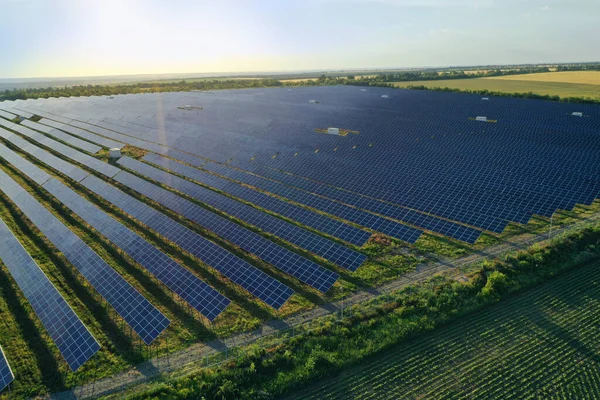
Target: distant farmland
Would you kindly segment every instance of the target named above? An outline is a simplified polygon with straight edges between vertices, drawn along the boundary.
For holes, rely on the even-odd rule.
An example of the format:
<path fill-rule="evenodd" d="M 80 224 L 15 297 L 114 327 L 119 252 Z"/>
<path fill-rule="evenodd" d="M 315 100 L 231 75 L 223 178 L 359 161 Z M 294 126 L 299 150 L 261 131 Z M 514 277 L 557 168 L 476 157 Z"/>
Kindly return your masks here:
<path fill-rule="evenodd" d="M 597 312 L 600 296 L 597 286 L 600 278 L 599 263 L 595 263 L 568 273 L 549 283 L 495 306 L 472 315 L 418 340 L 405 343 L 334 378 L 317 384 L 292 396 L 293 399 L 321 399 L 412 398 L 516 398 L 599 398 L 599 359 L 600 346 L 596 339 L 599 333 Z"/>
<path fill-rule="evenodd" d="M 532 92 L 543 95 L 557 95 L 561 97 L 587 97 L 600 99 L 600 71 L 575 71 L 573 72 L 557 72 L 523 75 L 514 75 L 498 77 L 429 81 L 395 82 L 394 85 L 400 87 L 417 86 L 454 88 L 464 90 L 487 90 L 511 93 L 521 93 Z"/>

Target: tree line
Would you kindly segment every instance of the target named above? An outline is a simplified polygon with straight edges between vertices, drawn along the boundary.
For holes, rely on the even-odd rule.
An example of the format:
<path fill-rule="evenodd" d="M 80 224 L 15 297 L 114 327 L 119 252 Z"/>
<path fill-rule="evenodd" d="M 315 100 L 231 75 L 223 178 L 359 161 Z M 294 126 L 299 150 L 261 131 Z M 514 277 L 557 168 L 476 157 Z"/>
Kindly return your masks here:
<path fill-rule="evenodd" d="M 241 79 L 221 80 L 189 81 L 183 80 L 176 82 L 137 83 L 133 84 L 103 85 L 79 85 L 64 87 L 33 88 L 6 90 L 0 93 L 0 101 L 9 100 L 20 100 L 55 97 L 71 97 L 147 93 L 188 91 L 197 90 L 241 89 L 246 88 L 273 87 L 281 86 L 282 82 L 278 80 L 269 78 L 262 79 Z"/>

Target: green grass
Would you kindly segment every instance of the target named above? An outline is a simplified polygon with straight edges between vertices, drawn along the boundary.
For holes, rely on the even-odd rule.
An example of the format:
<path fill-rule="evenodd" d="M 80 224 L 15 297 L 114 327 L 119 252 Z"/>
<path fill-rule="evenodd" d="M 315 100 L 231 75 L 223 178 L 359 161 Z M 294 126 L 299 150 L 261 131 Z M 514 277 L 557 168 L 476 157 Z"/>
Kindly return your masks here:
<path fill-rule="evenodd" d="M 326 380 L 294 395 L 290 399 L 364 399 L 368 398 L 389 399 L 405 398 L 416 399 L 468 398 L 473 399 L 508 398 L 600 398 L 600 343 L 597 339 L 600 334 L 600 262 L 596 262 L 574 270 L 530 291 L 461 319 L 424 337 L 407 342 L 374 357 L 332 379 Z"/>
<path fill-rule="evenodd" d="M 438 87 L 444 88 L 445 87 L 464 90 L 486 90 L 510 93 L 524 93 L 531 92 L 543 95 L 557 95 L 561 97 L 587 97 L 595 99 L 600 99 L 600 85 L 559 82 L 550 82 L 523 80 L 483 78 L 444 80 L 395 82 L 392 84 L 398 87 L 419 86 L 423 86 L 431 88 Z"/>

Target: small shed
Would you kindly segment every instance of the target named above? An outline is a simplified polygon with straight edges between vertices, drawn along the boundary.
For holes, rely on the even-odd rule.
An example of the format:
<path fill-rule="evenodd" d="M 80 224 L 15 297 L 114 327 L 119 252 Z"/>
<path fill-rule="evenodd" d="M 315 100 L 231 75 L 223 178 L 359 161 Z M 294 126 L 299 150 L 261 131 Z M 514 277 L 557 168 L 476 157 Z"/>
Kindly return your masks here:
<path fill-rule="evenodd" d="M 328 135 L 329 134 L 336 135 L 340 136 L 340 132 L 339 128 L 333 127 L 329 127 L 327 130 Z"/>
<path fill-rule="evenodd" d="M 487 117 L 483 116 L 477 116 L 476 119 L 476 121 L 487 122 Z"/>
<path fill-rule="evenodd" d="M 583 112 L 572 112 L 572 114 L 570 115 L 574 116 L 583 117 Z"/>
<path fill-rule="evenodd" d="M 121 152 L 119 148 L 111 148 L 109 151 L 109 155 L 110 159 L 114 159 L 113 160 L 121 158 Z"/>

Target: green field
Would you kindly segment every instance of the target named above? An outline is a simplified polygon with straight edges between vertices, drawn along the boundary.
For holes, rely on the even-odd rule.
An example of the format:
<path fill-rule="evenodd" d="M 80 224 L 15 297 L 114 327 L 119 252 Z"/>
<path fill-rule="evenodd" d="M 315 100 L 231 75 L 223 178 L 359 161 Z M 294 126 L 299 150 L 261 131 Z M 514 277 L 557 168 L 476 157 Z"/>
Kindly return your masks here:
<path fill-rule="evenodd" d="M 600 262 L 596 262 L 569 272 L 545 284 L 499 304 L 463 318 L 424 337 L 407 342 L 333 378 L 319 383 L 294 395 L 291 399 L 368 399 L 497 398 L 546 398 L 585 399 L 600 398 L 600 343 L 597 339 L 600 334 Z"/>
<path fill-rule="evenodd" d="M 595 99 L 600 99 L 600 85 L 591 83 L 565 82 L 560 82 L 548 80 L 531 80 L 524 77 L 526 76 L 508 76 L 504 77 L 482 78 L 465 79 L 422 81 L 393 82 L 396 87 L 421 86 L 425 86 L 430 88 L 437 87 L 445 87 L 463 90 L 486 90 L 510 93 L 524 93 L 531 92 L 543 95 L 557 95 L 561 97 L 587 97 Z M 548 73 L 549 76 L 557 73 Z"/>

